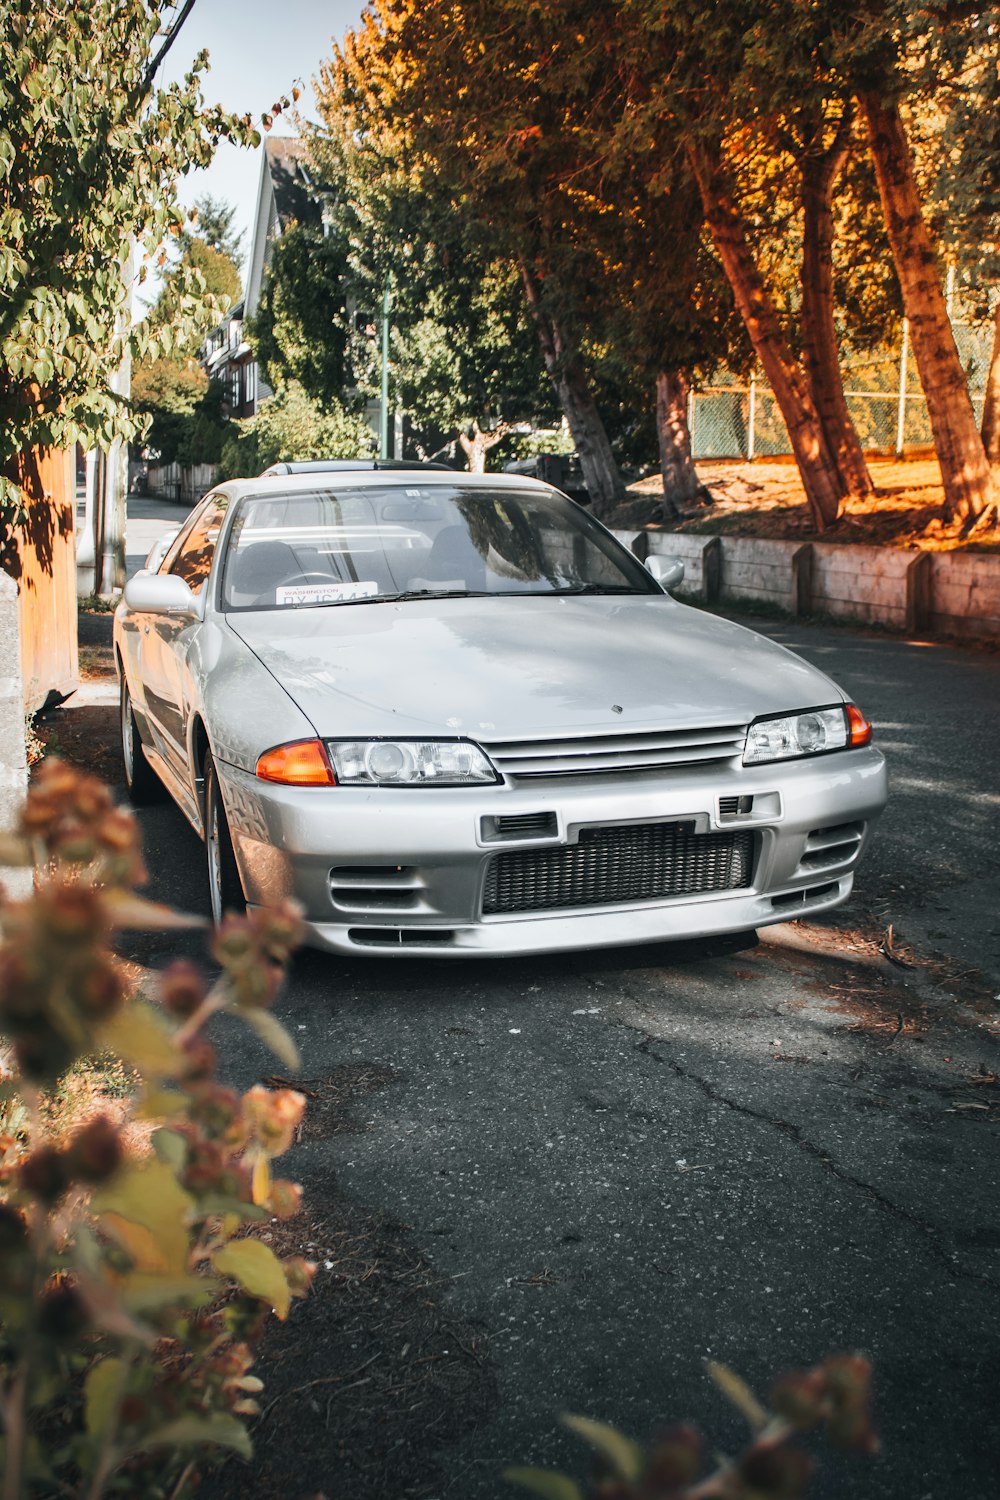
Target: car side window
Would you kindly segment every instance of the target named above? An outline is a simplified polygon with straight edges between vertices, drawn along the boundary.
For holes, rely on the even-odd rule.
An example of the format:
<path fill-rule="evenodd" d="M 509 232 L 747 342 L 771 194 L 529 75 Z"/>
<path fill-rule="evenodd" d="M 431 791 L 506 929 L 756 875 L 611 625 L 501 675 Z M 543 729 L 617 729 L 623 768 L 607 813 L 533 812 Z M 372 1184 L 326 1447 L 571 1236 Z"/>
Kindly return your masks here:
<path fill-rule="evenodd" d="M 200 593 L 209 575 L 219 534 L 229 503 L 229 496 L 215 494 L 197 513 L 191 525 L 181 535 L 165 559 L 161 572 L 174 574 L 182 578 L 196 595 Z"/>
<path fill-rule="evenodd" d="M 172 572 L 173 564 L 179 552 L 185 543 L 193 528 L 198 522 L 207 502 L 203 500 L 187 518 L 174 537 L 169 547 L 163 556 L 156 570 L 158 574 L 166 574 Z"/>

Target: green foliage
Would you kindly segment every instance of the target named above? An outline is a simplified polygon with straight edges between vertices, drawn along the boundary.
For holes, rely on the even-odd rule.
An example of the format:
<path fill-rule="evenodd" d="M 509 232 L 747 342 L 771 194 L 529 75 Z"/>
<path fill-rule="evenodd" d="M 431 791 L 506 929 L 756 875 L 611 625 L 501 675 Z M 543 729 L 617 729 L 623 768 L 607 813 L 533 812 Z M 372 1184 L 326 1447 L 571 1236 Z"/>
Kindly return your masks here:
<path fill-rule="evenodd" d="M 132 380 L 132 400 L 136 410 L 149 415 L 150 423 L 145 439 L 147 447 L 163 463 L 199 464 L 218 462 L 225 430 L 222 412 L 225 391 L 219 382 L 210 381 L 201 366 L 191 356 L 145 362 L 137 367 Z"/>
<path fill-rule="evenodd" d="M 132 400 L 143 410 L 159 409 L 177 415 L 190 414 L 204 396 L 208 386 L 208 378 L 201 366 L 192 358 L 182 360 L 161 358 L 154 361 L 145 362 L 134 370 L 132 381 Z"/>
<path fill-rule="evenodd" d="M 182 262 L 186 264 L 189 275 L 192 270 L 199 273 L 207 291 L 224 311 L 239 301 L 242 291 L 242 287 L 238 268 L 230 257 L 196 235 L 189 238 L 182 255 Z"/>
<path fill-rule="evenodd" d="M 521 1466 L 506 1470 L 506 1478 L 546 1500 L 674 1500 L 799 1500 L 805 1493 L 815 1465 L 799 1443 L 802 1435 L 822 1430 L 834 1446 L 848 1453 L 873 1454 L 879 1447 L 870 1422 L 870 1364 L 860 1356 L 838 1354 L 811 1370 L 790 1372 L 778 1379 L 771 1392 L 771 1411 L 764 1408 L 738 1374 L 712 1361 L 707 1365 L 709 1376 L 750 1425 L 751 1438 L 738 1457 L 708 1459 L 708 1450 L 697 1430 L 685 1423 L 667 1427 L 647 1451 L 607 1424 L 577 1416 L 564 1416 L 564 1425 L 588 1444 L 596 1455 L 593 1481 L 584 1488 L 563 1474 Z"/>
<path fill-rule="evenodd" d="M 275 240 L 258 308 L 247 327 L 263 377 L 274 390 L 291 381 L 298 382 L 309 397 L 323 404 L 341 399 L 345 388 L 346 304 L 347 249 L 342 233 L 326 234 L 310 225 L 293 225 Z"/>
<path fill-rule="evenodd" d="M 220 478 L 233 478 L 256 475 L 275 462 L 319 459 L 372 457 L 375 449 L 375 436 L 363 417 L 334 402 L 324 407 L 309 398 L 298 383 L 293 381 L 263 403 L 254 418 L 229 423 L 221 454 Z"/>
<path fill-rule="evenodd" d="M 208 391 L 208 378 L 194 359 L 177 357 L 173 359 L 162 358 L 140 364 L 133 374 L 131 398 L 137 411 L 148 413 L 151 419 L 146 436 L 146 444 L 165 463 L 177 462 L 180 449 L 187 444 L 189 431 L 196 411 Z"/>
<path fill-rule="evenodd" d="M 525 459 L 547 454 L 568 456 L 573 453 L 573 443 L 571 435 L 563 426 L 548 428 L 539 428 L 531 431 L 512 434 L 508 441 L 507 455 L 519 459 Z"/>
<path fill-rule="evenodd" d="M 431 453 L 456 437 L 475 464 L 473 444 L 482 452 L 497 445 L 517 422 L 553 417 L 551 388 L 545 378 L 536 339 L 528 324 L 519 285 L 512 270 L 501 263 L 478 267 L 467 260 L 433 285 L 410 278 L 397 296 L 391 332 L 392 375 L 395 406 L 408 416 L 413 437 L 420 450 Z"/>
<path fill-rule="evenodd" d="M 404 130 L 373 130 L 374 119 L 351 120 L 342 88 L 331 81 L 319 94 L 324 127 L 310 138 L 319 175 L 335 189 L 326 212 L 347 252 L 340 303 L 355 311 L 349 334 L 349 368 L 356 389 L 371 400 L 380 390 L 380 323 L 385 287 L 390 289 L 390 397 L 393 407 L 408 417 L 410 435 L 419 452 L 430 453 L 455 440 L 477 446 L 477 460 L 517 422 L 553 419 L 553 398 L 513 260 L 496 254 L 478 230 L 474 213 L 408 148 Z"/>
<path fill-rule="evenodd" d="M 294 1214 L 301 1196 L 295 1184 L 272 1177 L 271 1162 L 289 1148 L 306 1102 L 293 1089 L 256 1086 L 241 1096 L 219 1085 L 205 1026 L 221 1010 L 255 1023 L 266 1013 L 285 1065 L 295 1065 L 294 1043 L 268 1011 L 300 927 L 293 910 L 260 911 L 245 919 L 228 918 L 213 936 L 212 955 L 222 974 L 210 989 L 195 966 L 177 961 L 162 972 L 150 999 L 135 994 L 111 945 L 119 928 L 202 925 L 137 897 L 133 887 L 144 878 L 136 824 L 96 779 L 47 760 L 33 782 L 17 834 L 3 836 L 1 862 L 35 865 L 37 888 L 30 900 L 5 904 L 0 915 L 0 1025 L 14 1068 L 0 1086 L 0 1401 L 4 1500 L 40 1491 L 96 1500 L 108 1492 L 140 1497 L 184 1496 L 197 1481 L 197 1469 L 221 1449 L 251 1457 L 245 1419 L 258 1411 L 251 1350 L 270 1309 L 281 1319 L 308 1287 L 313 1268 L 298 1258 L 282 1262 L 267 1245 L 244 1234 L 256 1221 Z M 129 1099 L 78 1126 L 60 1119 L 58 1102 L 64 1076 L 100 1054 L 122 1059 L 130 1081 Z"/>
<path fill-rule="evenodd" d="M 173 359 L 180 367 L 198 354 L 203 338 L 218 322 L 222 314 L 240 299 L 242 288 L 238 268 L 230 257 L 187 229 L 179 235 L 178 251 L 172 265 L 165 271 L 157 298 L 146 318 L 149 341 L 144 363 L 155 363 L 164 358 Z M 193 285 L 202 292 L 202 303 L 193 305 L 190 294 Z"/>
<path fill-rule="evenodd" d="M 193 235 L 227 258 L 238 268 L 241 252 L 242 233 L 235 231 L 233 224 L 236 214 L 236 207 L 205 193 L 195 200 L 193 220 Z"/>
<path fill-rule="evenodd" d="M 165 276 L 158 297 L 147 318 L 159 346 L 169 345 L 172 352 L 144 358 L 132 370 L 131 399 L 134 411 L 149 418 L 144 442 L 161 463 L 201 464 L 218 462 L 224 437 L 223 390 L 219 383 L 210 382 L 195 354 L 202 339 L 221 311 L 241 297 L 240 274 L 229 252 L 185 229 L 177 262 Z M 225 242 L 233 210 L 210 198 L 206 232 Z M 185 288 L 193 278 L 203 286 L 208 297 L 199 316 L 184 314 Z"/>
<path fill-rule="evenodd" d="M 205 105 L 200 85 L 208 56 L 202 53 L 180 83 L 155 88 L 149 70 L 162 25 L 174 20 L 174 9 L 160 0 L 57 0 L 40 8 L 32 0 L 0 0 L 0 474 L 0 498 L 9 509 L 20 502 L 16 479 L 21 454 L 31 449 L 66 446 L 76 439 L 108 447 L 118 436 L 133 440 L 145 422 L 112 387 L 123 357 L 168 354 L 207 307 L 204 279 L 193 266 L 176 286 L 175 315 L 159 331 L 132 319 L 128 305 L 133 284 L 144 281 L 151 258 L 164 256 L 161 246 L 184 229 L 177 191 L 183 174 L 208 164 L 220 139 L 256 146 L 260 138 L 250 119 Z"/>
<path fill-rule="evenodd" d="M 879 351 L 898 324 L 901 300 L 874 173 L 861 123 L 869 91 L 891 107 L 902 99 L 925 187 L 942 163 L 940 191 L 962 220 L 966 247 L 995 243 L 995 126 L 997 38 L 973 6 L 922 10 L 896 0 L 880 0 L 848 14 L 835 5 L 777 6 L 746 0 L 692 6 L 689 0 L 630 0 L 602 10 L 579 0 L 465 0 L 458 13 L 449 0 L 375 0 L 322 71 L 317 93 L 324 126 L 345 159 L 379 162 L 361 199 L 387 194 L 394 151 L 428 199 L 448 200 L 454 222 L 438 242 L 444 251 L 476 239 L 489 260 L 520 261 L 541 287 L 541 308 L 556 330 L 564 370 L 578 353 L 619 456 L 649 457 L 653 402 L 647 390 L 658 371 L 683 377 L 674 387 L 706 381 L 720 367 L 743 375 L 753 346 L 766 367 L 790 432 L 812 434 L 797 446 L 810 501 L 825 522 L 844 497 L 870 491 L 837 374 L 837 345 L 857 356 Z M 385 270 L 410 240 L 407 214 L 379 211 L 358 252 Z M 961 372 L 949 355 L 959 427 Z M 950 429 L 938 420 L 944 464 Z M 914 329 L 925 326 L 920 308 L 909 309 Z"/>

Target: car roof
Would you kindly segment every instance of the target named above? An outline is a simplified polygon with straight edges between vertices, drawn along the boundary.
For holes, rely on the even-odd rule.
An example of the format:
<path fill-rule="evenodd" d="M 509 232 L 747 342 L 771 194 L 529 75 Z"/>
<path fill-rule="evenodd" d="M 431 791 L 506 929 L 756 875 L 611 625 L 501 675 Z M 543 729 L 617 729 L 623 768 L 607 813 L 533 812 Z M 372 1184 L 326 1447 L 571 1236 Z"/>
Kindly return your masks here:
<path fill-rule="evenodd" d="M 288 474 L 270 474 L 226 481 L 215 487 L 214 493 L 224 492 L 235 500 L 249 496 L 306 493 L 319 489 L 328 490 L 354 488 L 405 487 L 408 481 L 424 488 L 438 485 L 463 489 L 487 488 L 524 491 L 531 490 L 559 494 L 553 487 L 534 477 L 496 473 L 476 474 L 463 471 L 430 472 L 420 469 L 401 469 L 387 474 L 383 471 L 363 470 L 327 470 L 315 472 Z"/>
<path fill-rule="evenodd" d="M 263 472 L 263 476 L 299 474 L 304 473 L 347 472 L 397 470 L 436 470 L 454 472 L 448 465 L 436 462 L 395 459 L 331 459 L 307 461 L 278 461 Z"/>

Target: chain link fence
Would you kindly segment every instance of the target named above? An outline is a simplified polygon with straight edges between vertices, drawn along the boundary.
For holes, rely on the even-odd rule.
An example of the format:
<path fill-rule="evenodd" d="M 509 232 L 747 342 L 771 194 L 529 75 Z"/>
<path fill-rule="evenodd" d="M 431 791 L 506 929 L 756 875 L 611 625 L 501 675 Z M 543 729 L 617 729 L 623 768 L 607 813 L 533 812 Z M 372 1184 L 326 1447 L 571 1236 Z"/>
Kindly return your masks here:
<path fill-rule="evenodd" d="M 908 449 L 931 446 L 932 440 L 925 399 L 923 395 L 905 323 L 900 347 L 879 357 L 847 359 L 842 370 L 848 406 L 864 450 L 885 456 L 902 455 Z M 766 381 L 754 374 L 748 383 L 723 379 L 692 394 L 689 411 L 694 459 L 749 459 L 791 454 L 791 447 L 777 403 Z M 978 420 L 981 415 L 984 389 L 992 350 L 993 327 L 953 322 L 952 326 Z"/>

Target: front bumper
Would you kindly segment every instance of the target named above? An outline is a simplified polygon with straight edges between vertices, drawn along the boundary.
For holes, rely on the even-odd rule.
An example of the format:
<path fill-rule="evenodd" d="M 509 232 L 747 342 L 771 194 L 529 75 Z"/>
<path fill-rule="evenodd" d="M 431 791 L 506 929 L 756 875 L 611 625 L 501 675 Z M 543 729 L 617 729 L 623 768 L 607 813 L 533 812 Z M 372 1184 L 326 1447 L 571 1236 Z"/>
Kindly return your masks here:
<path fill-rule="evenodd" d="M 291 788 L 270 784 L 232 766 L 218 766 L 241 874 L 250 905 L 269 905 L 290 897 L 303 906 L 309 942 L 337 953 L 453 956 L 529 954 L 680 939 L 740 931 L 832 908 L 848 898 L 858 862 L 886 798 L 886 770 L 882 755 L 870 747 L 795 762 L 750 768 L 674 769 L 667 773 L 553 779 L 513 785 L 463 788 Z M 563 847 L 576 842 L 583 828 L 690 821 L 708 834 L 747 829 L 754 836 L 751 882 L 738 889 L 559 910 L 520 911 L 483 915 L 483 899 L 489 862 L 502 850 Z M 547 833 L 491 841 L 492 819 L 529 816 Z"/>

